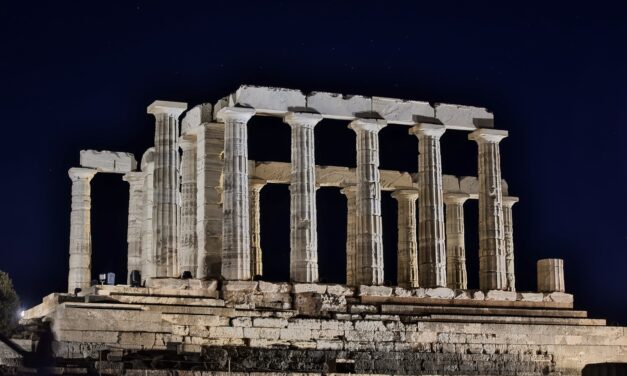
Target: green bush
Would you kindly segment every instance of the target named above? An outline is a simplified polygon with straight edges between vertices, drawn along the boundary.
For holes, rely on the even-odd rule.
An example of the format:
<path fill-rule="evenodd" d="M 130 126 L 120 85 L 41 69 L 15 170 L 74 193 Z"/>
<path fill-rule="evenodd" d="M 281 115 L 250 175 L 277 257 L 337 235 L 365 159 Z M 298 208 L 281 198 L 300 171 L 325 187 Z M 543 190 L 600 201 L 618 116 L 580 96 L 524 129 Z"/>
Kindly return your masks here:
<path fill-rule="evenodd" d="M 13 286 L 11 279 L 7 273 L 0 271 L 0 334 L 10 337 L 17 325 L 19 304 L 19 298 Z"/>

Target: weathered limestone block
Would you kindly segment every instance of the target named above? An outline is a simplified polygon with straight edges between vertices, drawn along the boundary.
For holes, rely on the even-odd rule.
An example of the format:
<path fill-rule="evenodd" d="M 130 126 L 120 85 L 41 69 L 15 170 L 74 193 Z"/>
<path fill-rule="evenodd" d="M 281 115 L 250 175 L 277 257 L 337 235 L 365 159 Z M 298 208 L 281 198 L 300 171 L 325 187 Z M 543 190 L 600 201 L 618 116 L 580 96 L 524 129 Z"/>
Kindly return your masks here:
<path fill-rule="evenodd" d="M 320 114 L 289 112 L 283 119 L 291 128 L 291 165 L 290 198 L 290 279 L 299 282 L 318 282 L 317 224 L 316 209 L 316 187 L 314 141 L 314 127 L 322 118 Z"/>
<path fill-rule="evenodd" d="M 435 116 L 442 124 L 446 124 L 447 128 L 467 130 L 477 128 L 492 128 L 494 116 L 484 108 L 447 104 L 436 104 L 435 109 Z"/>
<path fill-rule="evenodd" d="M 215 118 L 220 118 L 219 111 L 226 107 L 233 107 L 238 106 L 254 108 L 259 114 L 281 115 L 294 109 L 298 109 L 302 110 L 307 107 L 305 95 L 299 90 L 271 87 L 241 85 L 236 91 L 217 103 L 214 109 Z"/>
<path fill-rule="evenodd" d="M 479 151 L 478 160 L 479 199 L 480 261 L 480 289 L 485 290 L 503 290 L 507 288 L 506 264 L 502 194 L 499 142 L 508 135 L 507 131 L 486 129 L 479 129 L 468 135 L 469 139 L 477 142 Z"/>
<path fill-rule="evenodd" d="M 424 121 L 428 119 L 433 120 L 435 116 L 435 109 L 427 102 L 414 101 L 380 97 L 372 97 L 372 111 L 377 113 L 384 119 L 391 123 L 410 125 L 414 124 L 417 122 Z"/>
<path fill-rule="evenodd" d="M 250 241 L 248 173 L 247 122 L 255 114 L 254 110 L 237 107 L 225 107 L 218 112 L 218 117 L 225 123 L 224 144 L 224 192 L 222 238 L 222 276 L 228 280 L 246 280 L 251 278 L 250 261 Z"/>
<path fill-rule="evenodd" d="M 195 132 L 196 129 L 204 123 L 209 123 L 213 121 L 213 116 L 212 105 L 209 103 L 204 103 L 195 106 L 187 111 L 181 121 L 181 134 L 187 134 Z"/>
<path fill-rule="evenodd" d="M 426 296 L 431 298 L 446 299 L 452 299 L 455 297 L 455 293 L 452 289 L 444 287 L 439 287 L 437 288 L 427 288 L 425 291 Z"/>
<path fill-rule="evenodd" d="M 355 246 L 356 252 L 355 283 L 370 285 L 381 285 L 384 281 L 382 228 L 380 175 L 378 169 L 379 163 L 379 147 L 378 132 L 387 124 L 382 120 L 358 119 L 350 123 L 349 127 L 356 132 L 357 152 L 356 216 L 356 235 Z"/>
<path fill-rule="evenodd" d="M 440 138 L 445 130 L 445 126 L 432 124 L 420 124 L 410 129 L 410 133 L 418 136 L 419 144 L 418 169 L 419 173 L 420 189 L 418 201 L 419 223 L 419 275 L 420 285 L 424 287 L 433 287 L 446 286 L 446 255 L 444 209 L 442 178 L 442 168 L 440 148 Z"/>
<path fill-rule="evenodd" d="M 80 165 L 83 167 L 96 169 L 100 172 L 121 173 L 125 173 L 135 171 L 137 167 L 137 163 L 133 154 L 124 152 L 103 151 L 89 150 L 80 150 Z"/>
<path fill-rule="evenodd" d="M 543 259 L 537 261 L 537 287 L 539 292 L 565 292 L 564 275 L 564 263 L 562 259 Z"/>
<path fill-rule="evenodd" d="M 211 292 L 217 291 L 218 281 L 216 280 L 196 279 L 164 278 L 155 277 L 146 280 L 146 287 L 157 289 L 161 289 L 165 288 L 169 289 L 186 290 L 205 290 Z"/>
<path fill-rule="evenodd" d="M 90 182 L 97 172 L 97 170 L 84 168 L 71 168 L 68 172 L 69 176 L 72 181 L 72 195 L 70 222 L 69 261 L 68 286 L 68 292 L 73 293 L 75 289 L 88 289 L 91 283 L 91 258 L 92 254 L 91 239 L 91 189 Z"/>
<path fill-rule="evenodd" d="M 178 165 L 179 157 L 177 143 L 179 132 L 179 116 L 187 108 L 187 104 L 178 102 L 155 101 L 147 108 L 147 112 L 155 116 L 154 196 L 153 209 L 153 225 L 155 229 L 155 252 L 156 276 L 174 276 L 178 273 L 177 262 L 177 225 L 179 214 L 179 208 L 178 192 L 179 184 Z"/>
<path fill-rule="evenodd" d="M 141 172 L 130 172 L 123 175 L 123 180 L 129 183 L 128 227 L 127 234 L 127 241 L 128 245 L 127 254 L 127 283 L 130 284 L 130 274 L 133 270 L 142 271 L 142 256 L 141 239 L 143 223 L 144 186 L 145 184 L 145 173 Z"/>
<path fill-rule="evenodd" d="M 485 299 L 486 300 L 511 301 L 516 301 L 517 299 L 517 295 L 516 293 L 512 291 L 491 290 L 486 292 Z"/>
<path fill-rule="evenodd" d="M 325 117 L 329 118 L 347 120 L 351 120 L 362 114 L 370 113 L 372 110 L 372 105 L 371 98 L 357 95 L 346 95 L 324 92 L 312 92 L 307 97 L 307 107 L 321 114 Z"/>
<path fill-rule="evenodd" d="M 392 296 L 393 288 L 386 286 L 376 286 L 360 285 L 358 293 L 359 296 Z"/>

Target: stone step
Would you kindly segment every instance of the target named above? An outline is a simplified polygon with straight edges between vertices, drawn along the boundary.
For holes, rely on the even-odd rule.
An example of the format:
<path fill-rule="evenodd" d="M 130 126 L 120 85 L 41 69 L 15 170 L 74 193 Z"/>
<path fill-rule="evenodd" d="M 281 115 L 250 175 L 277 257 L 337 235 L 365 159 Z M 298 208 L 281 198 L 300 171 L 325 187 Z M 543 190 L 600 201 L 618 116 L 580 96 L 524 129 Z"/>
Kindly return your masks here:
<path fill-rule="evenodd" d="M 410 316 L 421 316 L 435 314 L 452 314 L 467 315 L 510 316 L 533 317 L 553 317 L 576 318 L 587 318 L 587 311 L 547 309 L 531 309 L 507 308 L 461 307 L 452 306 L 418 305 L 408 305 L 382 304 L 380 308 L 382 314 L 394 314 Z M 423 318 L 417 317 L 418 321 Z"/>
<path fill-rule="evenodd" d="M 188 297 L 211 298 L 219 298 L 219 292 L 215 290 L 205 289 L 183 289 L 162 287 L 148 288 L 141 288 L 117 285 L 116 286 L 104 285 L 91 287 L 90 293 L 103 296 L 122 295 L 156 296 L 163 297 Z"/>
<path fill-rule="evenodd" d="M 143 295 L 128 295 L 112 294 L 109 298 L 121 303 L 148 305 L 175 305 L 194 306 L 217 307 L 225 307 L 225 302 L 221 299 L 198 297 L 153 296 Z"/>
<path fill-rule="evenodd" d="M 531 317 L 509 316 L 490 316 L 468 315 L 456 315 L 434 314 L 432 315 L 422 317 L 421 320 L 427 321 L 454 322 L 469 322 L 492 323 L 525 324 L 559 325 L 595 326 L 606 326 L 606 320 L 602 319 L 576 318 L 548 317 Z"/>
<path fill-rule="evenodd" d="M 367 304 L 424 305 L 433 305 L 440 306 L 445 305 L 463 307 L 492 307 L 515 308 L 531 308 L 554 309 L 573 309 L 572 296 L 567 294 L 561 294 L 566 296 L 566 301 L 527 301 L 505 300 L 489 300 L 461 299 L 457 298 L 453 299 L 437 298 L 410 296 L 361 296 L 361 304 Z M 498 293 L 508 293 L 499 291 Z M 515 293 L 510 293 L 515 296 Z"/>

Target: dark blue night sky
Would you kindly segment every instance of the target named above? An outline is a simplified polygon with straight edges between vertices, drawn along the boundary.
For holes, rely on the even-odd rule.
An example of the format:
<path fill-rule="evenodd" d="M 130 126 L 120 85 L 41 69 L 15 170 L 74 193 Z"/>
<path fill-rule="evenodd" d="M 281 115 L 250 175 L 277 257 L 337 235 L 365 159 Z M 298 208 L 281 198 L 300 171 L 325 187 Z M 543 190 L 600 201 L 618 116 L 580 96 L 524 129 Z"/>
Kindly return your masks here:
<path fill-rule="evenodd" d="M 517 283 L 519 290 L 535 290 L 535 263 L 538 258 L 557 257 L 565 259 L 567 291 L 575 294 L 576 306 L 615 323 L 627 324 L 627 85 L 627 7 L 601 3 L 515 6 L 510 2 L 372 2 L 233 2 L 139 1 L 79 2 L 56 1 L 41 5 L 4 1 L 0 5 L 0 107 L 2 111 L 2 156 L 0 269 L 9 272 L 26 307 L 38 303 L 44 294 L 66 290 L 67 276 L 70 191 L 67 169 L 78 165 L 79 150 L 89 148 L 132 152 L 139 158 L 152 143 L 154 122 L 145 109 L 155 99 L 185 101 L 191 104 L 214 102 L 243 83 L 251 84 L 485 106 L 495 113 L 495 126 L 511 133 L 501 144 L 503 177 L 509 181 L 510 193 L 522 199 L 514 208 Z M 92 181 L 94 271 L 125 273 L 127 186 L 117 175 L 99 175 Z M 268 279 L 287 279 L 289 247 L 289 192 L 286 186 L 269 186 L 262 191 L 262 242 Z M 335 189 L 325 188 L 318 190 L 320 277 L 329 282 L 343 282 L 345 211 L 344 197 Z M 324 121 L 316 127 L 316 163 L 355 166 L 354 134 L 344 122 Z M 249 125 L 250 159 L 289 161 L 289 128 L 276 119 L 255 119 Z M 381 168 L 417 171 L 417 140 L 401 126 L 389 126 L 381 132 Z M 476 175 L 476 145 L 461 131 L 448 131 L 441 139 L 445 174 Z M 386 279 L 395 280 L 396 203 L 386 192 L 383 201 Z M 477 204 L 470 201 L 466 206 L 470 287 L 477 287 Z"/>

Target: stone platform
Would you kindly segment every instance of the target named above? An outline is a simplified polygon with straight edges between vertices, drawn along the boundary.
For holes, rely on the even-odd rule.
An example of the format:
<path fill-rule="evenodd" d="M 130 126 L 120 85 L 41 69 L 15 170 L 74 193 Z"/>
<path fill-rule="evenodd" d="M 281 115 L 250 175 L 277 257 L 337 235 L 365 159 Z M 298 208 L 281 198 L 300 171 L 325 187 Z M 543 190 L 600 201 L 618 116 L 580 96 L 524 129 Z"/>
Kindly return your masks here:
<path fill-rule="evenodd" d="M 163 278 L 149 280 L 145 289 L 125 286 L 95 286 L 79 296 L 67 294 L 51 294 L 39 305 L 25 312 L 23 324 L 44 320 L 50 321 L 54 337 L 52 348 L 58 363 L 90 369 L 109 369 L 114 374 L 160 374 L 158 369 L 283 373 L 308 372 L 316 374 L 333 372 L 367 374 L 550 375 L 579 375 L 587 363 L 627 361 L 627 328 L 606 326 L 605 320 L 588 318 L 586 311 L 573 310 L 573 295 L 561 293 L 530 293 L 437 289 L 407 289 L 377 286 L 348 287 L 343 285 L 184 280 Z"/>

